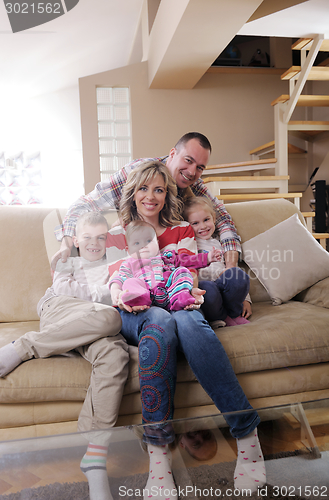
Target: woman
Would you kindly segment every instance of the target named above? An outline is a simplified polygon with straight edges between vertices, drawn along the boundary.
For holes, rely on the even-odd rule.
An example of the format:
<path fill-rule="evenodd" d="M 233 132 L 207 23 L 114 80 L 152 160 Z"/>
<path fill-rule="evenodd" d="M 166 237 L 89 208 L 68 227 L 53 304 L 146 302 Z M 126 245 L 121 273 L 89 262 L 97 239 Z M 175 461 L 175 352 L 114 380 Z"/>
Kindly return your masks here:
<path fill-rule="evenodd" d="M 124 304 L 119 296 L 123 293 L 112 284 L 111 291 L 113 305 L 119 306 L 122 320 L 122 334 L 129 343 L 139 347 L 139 369 L 143 420 L 143 424 L 162 423 L 157 425 L 145 426 L 143 439 L 147 444 L 150 461 L 150 472 L 144 497 L 161 495 L 160 487 L 173 491 L 172 495 L 166 494 L 166 498 L 176 498 L 175 488 L 171 474 L 169 445 L 175 437 L 171 424 L 167 421 L 173 418 L 177 366 L 176 359 L 178 350 L 183 352 L 197 379 L 222 413 L 239 411 L 252 408 L 241 388 L 225 351 L 212 329 L 197 308 L 202 303 L 204 290 L 192 289 L 197 304 L 188 305 L 188 310 L 173 311 L 169 312 L 158 307 L 140 306 L 132 308 Z M 141 165 L 130 173 L 124 188 L 120 208 L 120 216 L 124 226 L 133 220 L 140 219 L 150 223 L 155 229 L 161 251 L 170 249 L 180 253 L 197 254 L 197 249 L 193 231 L 190 225 L 181 219 L 181 203 L 177 198 L 177 188 L 166 167 L 160 162 L 152 161 Z M 260 420 L 255 410 L 245 413 L 226 415 L 226 419 L 233 437 L 237 439 L 238 453 L 237 463 L 234 476 L 236 488 L 249 488 L 253 491 L 265 483 L 265 469 L 256 429 Z"/>

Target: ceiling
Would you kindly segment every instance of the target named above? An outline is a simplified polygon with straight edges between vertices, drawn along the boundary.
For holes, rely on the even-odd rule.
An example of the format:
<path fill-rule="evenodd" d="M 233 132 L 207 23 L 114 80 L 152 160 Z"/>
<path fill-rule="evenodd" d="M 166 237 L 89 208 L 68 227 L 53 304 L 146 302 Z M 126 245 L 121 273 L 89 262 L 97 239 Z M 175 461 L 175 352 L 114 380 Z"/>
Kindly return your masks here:
<path fill-rule="evenodd" d="M 329 38 L 329 0 L 309 0 L 307 1 L 264 17 L 248 22 L 239 30 L 239 34 L 244 35 L 250 35 L 299 38 L 306 37 L 309 35 L 324 34 L 326 38 Z"/>
<path fill-rule="evenodd" d="M 0 68 L 1 73 L 0 86 L 0 101 L 12 98 L 22 98 L 44 94 L 77 85 L 78 78 L 123 66 L 131 62 L 131 53 L 135 49 L 137 32 L 144 0 L 79 0 L 76 6 L 64 15 L 46 24 L 13 34 L 5 9 L 4 2 L 0 3 Z M 244 35 L 255 35 L 289 37 L 300 37 L 323 32 L 329 38 L 329 0 L 307 0 L 302 3 L 273 14 L 256 19 L 243 25 L 237 33 Z M 224 47 L 218 47 L 219 54 Z M 223 5 L 228 0 L 222 0 Z"/>

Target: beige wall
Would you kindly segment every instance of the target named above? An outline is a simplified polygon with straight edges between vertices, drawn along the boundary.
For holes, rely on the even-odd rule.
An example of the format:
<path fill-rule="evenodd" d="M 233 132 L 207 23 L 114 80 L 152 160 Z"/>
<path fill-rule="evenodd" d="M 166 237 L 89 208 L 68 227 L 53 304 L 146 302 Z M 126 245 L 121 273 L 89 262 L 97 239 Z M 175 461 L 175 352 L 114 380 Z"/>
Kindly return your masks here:
<path fill-rule="evenodd" d="M 99 170 L 96 105 L 96 86 L 130 86 L 131 97 L 133 158 L 166 155 L 183 133 L 196 130 L 207 135 L 213 146 L 213 152 L 210 164 L 244 161 L 249 159 L 249 150 L 272 140 L 274 132 L 274 114 L 270 102 L 283 93 L 288 93 L 288 83 L 280 81 L 280 76 L 276 74 L 267 75 L 205 74 L 193 90 L 161 90 L 148 88 L 147 62 L 143 62 L 80 79 L 79 84 L 81 108 L 82 136 L 85 179 L 85 189 L 88 193 L 99 180 Z"/>
<path fill-rule="evenodd" d="M 91 191 L 100 179 L 98 149 L 96 103 L 96 86 L 130 86 L 131 97 L 133 158 L 159 156 L 167 154 L 181 136 L 188 131 L 198 131 L 207 135 L 214 149 L 209 164 L 228 163 L 250 160 L 249 151 L 274 139 L 274 112 L 271 103 L 277 97 L 288 92 L 288 83 L 281 81 L 279 74 L 220 74 L 206 73 L 193 90 L 161 90 L 148 88 L 147 62 L 132 65 L 80 79 L 79 86 L 80 90 L 83 154 L 85 178 L 85 192 Z M 290 136 L 289 141 L 311 150 L 309 154 L 303 158 L 290 158 L 289 171 L 291 182 L 297 191 L 304 190 L 309 177 L 315 167 L 320 166 L 316 179 L 326 179 L 329 185 L 329 155 L 328 134 L 325 133 L 311 145 Z M 296 108 L 292 120 L 312 119 L 319 120 L 329 120 L 329 108 L 317 108 L 307 111 L 302 108 Z M 328 82 L 314 82 L 307 91 L 316 94 L 328 93 Z M 309 211 L 309 200 L 314 196 L 309 188 L 302 200 L 301 208 L 305 211 Z"/>

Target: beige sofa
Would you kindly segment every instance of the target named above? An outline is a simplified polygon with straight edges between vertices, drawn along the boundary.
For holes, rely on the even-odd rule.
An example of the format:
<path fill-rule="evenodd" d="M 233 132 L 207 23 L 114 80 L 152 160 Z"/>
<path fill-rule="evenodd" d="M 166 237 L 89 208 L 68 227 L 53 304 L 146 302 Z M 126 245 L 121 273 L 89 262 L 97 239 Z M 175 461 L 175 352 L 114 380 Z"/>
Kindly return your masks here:
<path fill-rule="evenodd" d="M 253 313 L 250 324 L 226 328 L 219 328 L 216 332 L 226 350 L 241 384 L 250 401 L 256 408 L 329 397 L 329 277 L 298 295 L 298 300 L 293 300 L 278 306 L 273 306 L 266 291 L 257 279 L 251 279 L 251 295 L 253 302 Z M 1 283 L 0 298 L 0 346 L 7 344 L 29 330 L 38 329 L 37 302 L 51 283 L 49 259 L 58 246 L 53 234 L 53 229 L 58 219 L 59 211 L 34 206 L 28 207 L 2 206 L 0 210 L 1 241 L 0 248 Z M 0 380 L 0 440 L 70 432 L 76 431 L 78 417 L 88 386 L 91 369 L 90 364 L 80 357 L 59 356 L 46 359 L 33 359 L 22 364 L 6 377 Z M 247 240 L 288 218 L 299 210 L 287 200 L 270 200 L 227 205 L 243 241 Z M 177 386 L 175 400 L 175 418 L 218 413 L 211 400 L 195 379 L 183 356 L 179 361 Z M 130 372 L 120 410 L 118 425 L 141 423 L 141 410 L 138 375 L 137 348 L 130 347 Z"/>

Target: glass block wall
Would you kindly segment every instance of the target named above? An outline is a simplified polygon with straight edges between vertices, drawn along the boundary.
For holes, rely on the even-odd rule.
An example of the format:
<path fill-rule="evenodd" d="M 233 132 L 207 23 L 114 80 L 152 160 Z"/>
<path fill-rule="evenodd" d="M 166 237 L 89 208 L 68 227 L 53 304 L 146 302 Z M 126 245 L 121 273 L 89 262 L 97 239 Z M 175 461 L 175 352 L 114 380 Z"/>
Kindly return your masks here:
<path fill-rule="evenodd" d="M 36 153 L 32 155 L 27 155 L 22 151 L 16 155 L 8 155 L 4 152 L 0 152 L 0 205 L 25 205 L 38 204 L 42 203 L 42 183 L 41 168 L 40 153 Z"/>
<path fill-rule="evenodd" d="M 98 127 L 99 148 L 100 168 L 101 180 L 105 180 L 109 175 L 121 169 L 122 166 L 131 161 L 131 131 L 130 108 L 130 99 L 129 88 L 117 87 L 97 87 L 97 105 Z"/>

